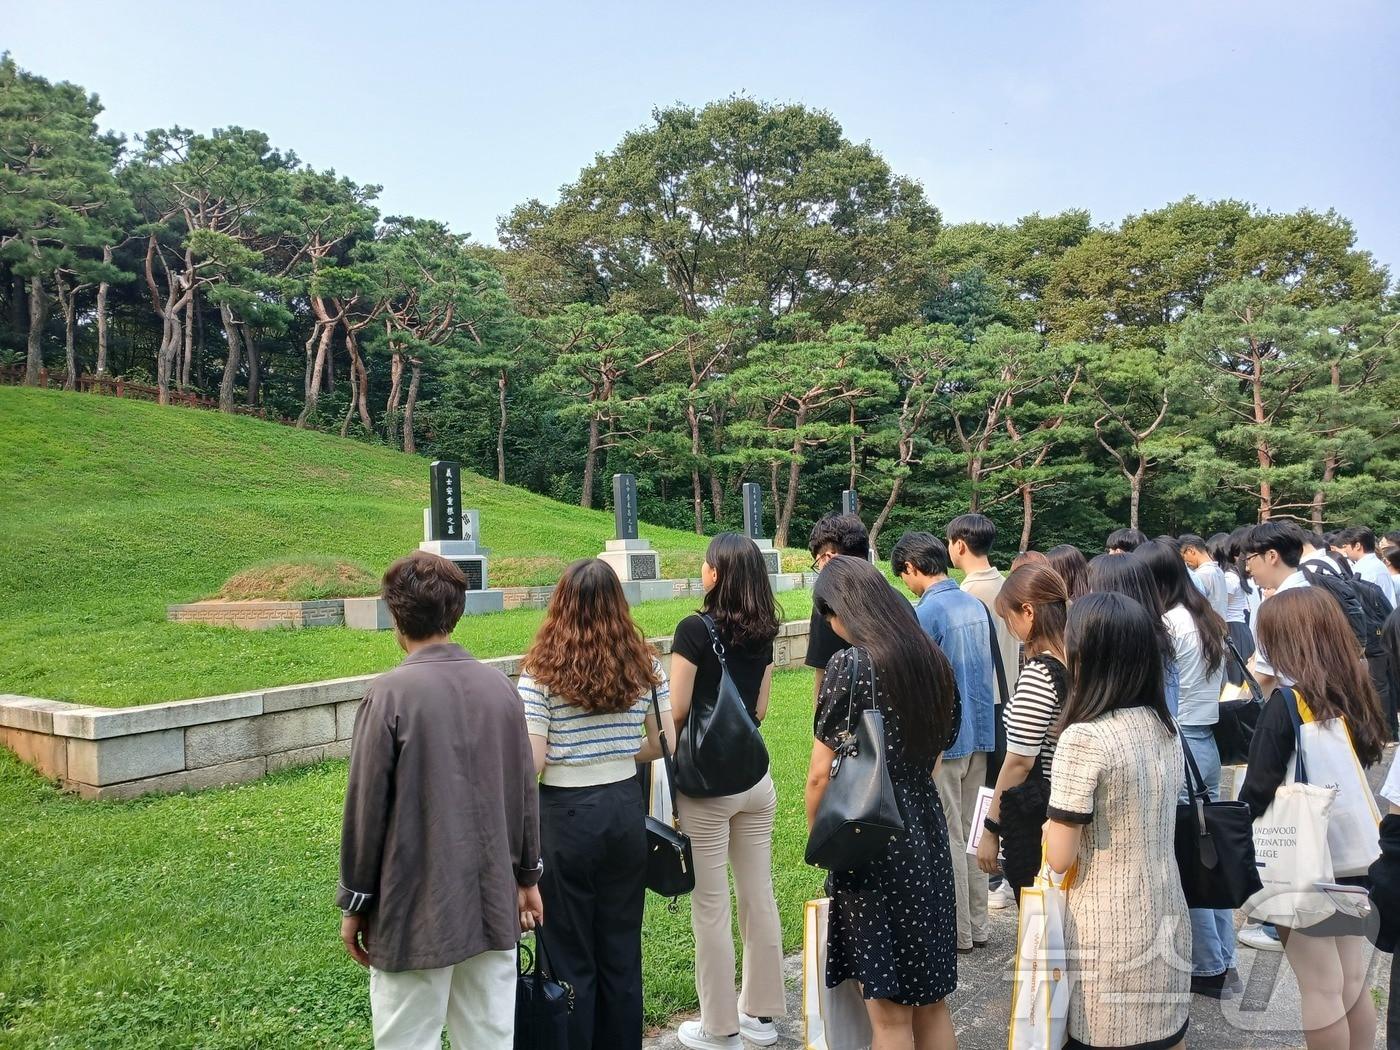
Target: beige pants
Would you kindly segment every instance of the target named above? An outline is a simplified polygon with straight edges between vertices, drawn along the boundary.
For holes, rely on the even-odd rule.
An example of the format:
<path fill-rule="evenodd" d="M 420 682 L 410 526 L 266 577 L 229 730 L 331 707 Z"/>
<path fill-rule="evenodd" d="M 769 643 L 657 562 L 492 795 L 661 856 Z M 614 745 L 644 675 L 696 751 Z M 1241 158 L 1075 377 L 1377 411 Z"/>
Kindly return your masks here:
<path fill-rule="evenodd" d="M 986 874 L 978 868 L 976 857 L 965 852 L 979 788 L 985 783 L 987 755 L 980 751 L 967 756 L 955 759 L 944 758 L 934 779 L 946 817 L 957 901 L 957 948 L 965 950 L 988 939 L 988 883 Z"/>
<path fill-rule="evenodd" d="M 678 796 L 679 819 L 692 844 L 696 884 L 692 896 L 692 923 L 696 944 L 696 985 L 704 1030 L 718 1036 L 739 1033 L 739 1010 L 752 1016 L 784 1016 L 787 1008 L 782 973 L 782 937 L 772 878 L 772 836 L 777 799 L 771 776 L 766 775 L 752 789 L 739 795 L 701 799 Z M 735 995 L 735 959 L 728 876 L 732 866 L 743 952 L 742 989 Z"/>
<path fill-rule="evenodd" d="M 487 951 L 455 965 L 436 969 L 392 972 L 370 969 L 370 994 L 375 1050 L 440 1050 L 445 1025 L 454 1048 L 508 1048 L 513 1044 L 517 964 L 516 950 L 511 950 Z"/>

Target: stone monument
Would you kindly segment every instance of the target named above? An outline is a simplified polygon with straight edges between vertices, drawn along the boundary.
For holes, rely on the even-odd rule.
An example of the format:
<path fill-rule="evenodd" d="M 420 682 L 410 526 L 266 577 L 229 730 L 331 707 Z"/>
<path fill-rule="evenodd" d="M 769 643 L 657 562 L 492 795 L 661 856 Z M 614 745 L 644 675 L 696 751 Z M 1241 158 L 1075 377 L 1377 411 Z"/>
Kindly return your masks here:
<path fill-rule="evenodd" d="M 743 519 L 744 535 L 753 541 L 759 549 L 770 577 L 778 575 L 781 571 L 781 563 L 780 552 L 773 547 L 772 539 L 763 537 L 763 498 L 761 485 L 754 482 L 745 482 L 742 487 Z"/>
<path fill-rule="evenodd" d="M 636 477 L 631 474 L 614 474 L 613 479 L 613 504 L 615 523 L 615 538 L 606 542 L 605 551 L 598 556 L 613 569 L 622 583 L 630 603 L 672 597 L 672 582 L 660 580 L 659 554 L 652 549 L 649 541 L 639 538 L 638 525 Z"/>
<path fill-rule="evenodd" d="M 840 511 L 843 514 L 859 515 L 859 500 L 856 488 L 842 489 Z M 868 550 L 868 560 L 873 564 L 878 565 L 878 554 L 873 544 Z"/>

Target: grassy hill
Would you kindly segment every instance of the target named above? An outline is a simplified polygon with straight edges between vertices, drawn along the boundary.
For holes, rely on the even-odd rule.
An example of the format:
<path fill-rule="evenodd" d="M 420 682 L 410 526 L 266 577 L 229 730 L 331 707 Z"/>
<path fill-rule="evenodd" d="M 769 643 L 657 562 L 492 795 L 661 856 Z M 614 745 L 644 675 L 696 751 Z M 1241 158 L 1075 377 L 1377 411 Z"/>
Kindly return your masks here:
<path fill-rule="evenodd" d="M 0 691 L 109 705 L 160 701 L 376 671 L 392 665 L 399 657 L 391 636 L 336 629 L 255 632 L 168 623 L 165 605 L 212 596 L 235 572 L 282 558 L 340 558 L 361 563 L 376 573 L 421 540 L 421 508 L 428 502 L 427 460 L 370 445 L 247 418 L 85 395 L 0 387 L 0 679 Z M 599 553 L 614 528 L 610 512 L 586 511 L 471 475 L 464 477 L 465 505 L 481 509 L 484 541 L 492 550 L 492 583 L 500 586 L 552 583 L 571 560 Z M 455 637 L 481 656 L 502 655 L 523 650 L 542 614 L 523 610 L 464 620 Z M 696 576 L 706 537 L 646 526 L 643 533 L 662 554 L 664 576 Z M 637 618 L 651 635 L 667 633 L 694 602 L 654 602 L 637 609 Z M 789 616 L 807 616 L 809 598 L 798 592 L 782 597 Z"/>

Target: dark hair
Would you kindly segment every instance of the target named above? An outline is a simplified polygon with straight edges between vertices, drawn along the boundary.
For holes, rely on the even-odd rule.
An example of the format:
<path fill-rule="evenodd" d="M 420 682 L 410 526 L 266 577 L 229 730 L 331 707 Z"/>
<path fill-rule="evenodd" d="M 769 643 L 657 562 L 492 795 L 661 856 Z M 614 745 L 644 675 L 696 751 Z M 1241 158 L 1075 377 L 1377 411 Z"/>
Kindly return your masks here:
<path fill-rule="evenodd" d="M 1134 556 L 1126 556 L 1102 554 L 1089 561 L 1087 575 L 1087 588 L 1089 593 L 1120 593 L 1132 598 L 1145 608 L 1153 618 L 1156 628 L 1155 632 L 1164 661 L 1175 661 L 1174 643 L 1163 619 L 1165 611 L 1151 571 L 1145 561 Z"/>
<path fill-rule="evenodd" d="M 1247 525 L 1242 525 L 1233 530 L 1228 536 L 1228 556 L 1239 579 L 1242 590 L 1246 594 L 1252 593 L 1254 588 L 1249 574 L 1244 565 L 1246 551 L 1245 542 L 1253 526 Z"/>
<path fill-rule="evenodd" d="M 831 513 L 818 520 L 814 525 L 809 536 L 808 550 L 815 559 L 826 547 L 833 547 L 838 555 L 844 555 L 869 558 L 869 533 L 859 517 L 854 514 Z"/>
<path fill-rule="evenodd" d="M 829 562 L 819 575 L 813 594 L 814 606 L 823 617 L 838 616 L 850 642 L 866 651 L 876 668 L 882 691 L 891 708 L 899 714 L 905 747 L 914 758 L 931 762 L 952 739 L 958 728 L 951 722 L 956 699 L 956 686 L 952 668 L 944 654 L 918 624 L 911 605 L 890 587 L 882 573 L 866 560 L 840 555 Z"/>
<path fill-rule="evenodd" d="M 1163 608 L 1168 612 L 1178 606 L 1185 607 L 1197 630 L 1207 673 L 1213 673 L 1221 667 L 1224 656 L 1225 623 L 1192 581 L 1185 564 L 1177 552 L 1161 541 L 1154 540 L 1141 545 L 1132 557 L 1142 559 L 1152 574 Z"/>
<path fill-rule="evenodd" d="M 946 531 L 948 542 L 962 540 L 973 554 L 979 556 L 986 556 L 990 553 L 997 534 L 996 525 L 987 517 L 979 513 L 968 513 L 956 517 L 949 522 Z"/>
<path fill-rule="evenodd" d="M 1105 541 L 1106 552 L 1120 551 L 1124 553 L 1131 553 L 1147 539 L 1144 533 L 1135 528 L 1120 528 L 1110 533 Z"/>
<path fill-rule="evenodd" d="M 391 563 L 382 579 L 381 592 L 397 628 L 404 637 L 416 641 L 452 632 L 464 611 L 467 581 L 460 569 L 452 562 L 437 555 L 421 551 L 416 551 Z"/>
<path fill-rule="evenodd" d="M 1388 548 L 1384 556 L 1386 563 L 1391 567 L 1400 571 L 1400 545 L 1395 545 Z"/>
<path fill-rule="evenodd" d="M 588 712 L 618 712 L 628 710 L 660 682 L 654 651 L 631 616 L 621 584 L 613 569 L 599 559 L 582 559 L 568 566 L 550 598 L 545 618 L 520 666 L 553 694 Z"/>
<path fill-rule="evenodd" d="M 1062 654 L 1064 647 L 1064 631 L 1069 601 L 1068 591 L 1064 580 L 1047 564 L 1030 563 L 1020 566 L 1008 574 L 994 602 L 996 613 L 1005 620 L 1008 613 L 1025 605 L 1031 606 L 1034 616 L 1030 635 L 1024 642 L 1027 657 L 1047 650 Z"/>
<path fill-rule="evenodd" d="M 946 575 L 950 565 L 947 547 L 942 540 L 930 533 L 921 531 L 910 531 L 903 534 L 891 550 L 890 559 L 891 569 L 897 577 L 909 567 L 926 576 Z"/>
<path fill-rule="evenodd" d="M 1395 547 L 1400 547 L 1400 530 L 1396 530 L 1384 534 L 1384 539 L 1391 545 Z"/>
<path fill-rule="evenodd" d="M 1244 554 L 1261 554 L 1269 550 L 1276 550 L 1284 564 L 1291 568 L 1296 568 L 1301 560 L 1304 535 L 1300 527 L 1291 522 L 1283 520 L 1270 520 L 1252 527 L 1243 541 Z"/>
<path fill-rule="evenodd" d="M 1175 539 L 1178 550 L 1184 550 L 1188 548 L 1195 550 L 1207 555 L 1211 553 L 1206 540 L 1200 536 L 1195 534 L 1183 534 Z"/>
<path fill-rule="evenodd" d="M 1083 553 L 1076 547 L 1070 544 L 1060 544 L 1050 549 L 1046 554 L 1049 566 L 1059 574 L 1064 581 L 1071 601 L 1076 600 L 1088 592 L 1087 579 L 1088 563 Z"/>
<path fill-rule="evenodd" d="M 1363 525 L 1349 526 L 1338 534 L 1338 542 L 1345 545 L 1358 544 L 1365 553 L 1376 553 L 1376 536 L 1372 529 Z"/>
<path fill-rule="evenodd" d="M 1160 647 L 1155 644 L 1154 616 L 1139 603 L 1123 593 L 1091 593 L 1075 605 L 1069 616 L 1066 634 L 1066 663 L 1071 685 L 1059 722 L 1059 734 L 1070 725 L 1087 722 L 1111 711 L 1140 706 L 1149 707 L 1167 729 L 1175 736 L 1175 722 L 1166 705 L 1163 662 Z"/>
<path fill-rule="evenodd" d="M 1389 735 L 1379 699 L 1340 603 L 1321 589 L 1308 587 L 1280 591 L 1260 606 L 1257 627 L 1259 643 L 1273 667 L 1293 681 L 1317 720 L 1344 716 L 1358 758 L 1367 766 L 1379 761 Z"/>
<path fill-rule="evenodd" d="M 1049 565 L 1049 559 L 1044 553 L 1034 550 L 1025 550 L 1018 553 L 1012 560 L 1009 567 L 1009 571 L 1013 571 L 1021 566 L 1034 564 Z"/>
<path fill-rule="evenodd" d="M 765 645 L 777 637 L 780 615 L 763 558 L 753 540 L 734 532 L 721 532 L 712 539 L 704 560 L 717 574 L 716 584 L 703 596 L 702 611 L 714 620 L 719 635 L 730 644 L 741 648 Z"/>

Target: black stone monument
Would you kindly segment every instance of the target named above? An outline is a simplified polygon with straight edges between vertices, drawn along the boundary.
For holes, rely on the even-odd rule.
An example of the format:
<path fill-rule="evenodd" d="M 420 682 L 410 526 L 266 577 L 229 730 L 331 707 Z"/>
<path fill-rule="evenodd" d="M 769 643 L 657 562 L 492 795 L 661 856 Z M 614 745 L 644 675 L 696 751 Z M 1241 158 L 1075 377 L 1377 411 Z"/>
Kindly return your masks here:
<path fill-rule="evenodd" d="M 431 497 L 428 540 L 459 540 L 463 539 L 462 522 L 460 466 L 457 462 L 437 460 L 430 464 Z"/>
<path fill-rule="evenodd" d="M 638 523 L 636 477 L 631 474 L 614 474 L 613 479 L 613 496 L 615 523 L 615 538 L 619 540 L 638 540 Z"/>
<path fill-rule="evenodd" d="M 763 508 L 762 487 L 758 483 L 746 482 L 742 487 L 744 535 L 755 540 L 763 537 Z"/>

